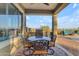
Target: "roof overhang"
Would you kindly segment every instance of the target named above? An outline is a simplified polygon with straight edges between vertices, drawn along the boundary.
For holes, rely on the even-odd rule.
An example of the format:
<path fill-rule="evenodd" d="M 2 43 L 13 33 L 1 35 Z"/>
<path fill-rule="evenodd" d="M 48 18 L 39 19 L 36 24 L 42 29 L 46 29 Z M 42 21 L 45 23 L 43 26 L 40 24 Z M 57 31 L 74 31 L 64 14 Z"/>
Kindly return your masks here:
<path fill-rule="evenodd" d="M 14 2 L 14 4 L 22 13 L 31 14 L 36 14 L 34 13 L 38 14 L 36 13 L 41 14 L 57 14 L 69 4 L 67 3 L 47 3 L 50 5 L 44 5 L 44 3 L 32 3 L 34 4 L 28 3 L 17 3 L 15 4 Z"/>
<path fill-rule="evenodd" d="M 21 4 L 15 3 L 12 4 L 22 13 L 24 13 L 25 10 L 24 10 L 22 6 L 19 5 Z"/>

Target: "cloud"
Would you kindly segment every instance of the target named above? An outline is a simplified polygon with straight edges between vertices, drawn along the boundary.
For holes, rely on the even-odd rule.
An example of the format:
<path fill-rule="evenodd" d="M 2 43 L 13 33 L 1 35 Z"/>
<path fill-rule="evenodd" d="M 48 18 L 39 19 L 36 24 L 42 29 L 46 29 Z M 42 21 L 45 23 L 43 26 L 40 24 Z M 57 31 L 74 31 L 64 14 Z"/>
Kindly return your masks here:
<path fill-rule="evenodd" d="M 27 27 L 32 28 L 40 28 L 40 25 L 36 24 L 38 25 L 32 24 L 27 24 Z"/>
<path fill-rule="evenodd" d="M 79 17 L 77 18 L 76 16 L 68 15 L 69 16 L 65 16 L 58 18 L 58 27 L 61 28 L 75 28 L 79 27 Z"/>
<path fill-rule="evenodd" d="M 73 7 L 74 9 L 77 5 L 75 2 L 73 5 Z"/>
<path fill-rule="evenodd" d="M 78 8 L 74 9 L 75 10 L 72 12 L 73 13 L 69 15 L 69 14 L 62 16 L 58 18 L 58 24 L 59 28 L 75 28 L 79 27 L 79 8 Z M 79 5 L 75 4 L 74 3 L 73 8 L 78 7 L 78 6 Z M 74 10 L 72 8 L 69 9 L 71 9 Z"/>
<path fill-rule="evenodd" d="M 40 23 L 43 23 L 43 20 L 39 20 Z"/>
<path fill-rule="evenodd" d="M 63 16 L 58 18 L 58 23 L 61 22 L 59 23 L 63 22 L 64 23 L 68 21 L 69 17 L 70 16 Z"/>
<path fill-rule="evenodd" d="M 72 16 L 75 17 L 73 16 L 78 17 L 79 17 L 79 9 L 77 9 L 73 12 Z"/>
<path fill-rule="evenodd" d="M 52 23 L 52 19 L 48 19 L 47 21 L 48 23 Z"/>
<path fill-rule="evenodd" d="M 26 20 L 30 19 L 30 17 L 28 16 L 26 16 Z"/>
<path fill-rule="evenodd" d="M 46 26 L 48 24 L 41 23 L 40 25 L 42 26 Z"/>

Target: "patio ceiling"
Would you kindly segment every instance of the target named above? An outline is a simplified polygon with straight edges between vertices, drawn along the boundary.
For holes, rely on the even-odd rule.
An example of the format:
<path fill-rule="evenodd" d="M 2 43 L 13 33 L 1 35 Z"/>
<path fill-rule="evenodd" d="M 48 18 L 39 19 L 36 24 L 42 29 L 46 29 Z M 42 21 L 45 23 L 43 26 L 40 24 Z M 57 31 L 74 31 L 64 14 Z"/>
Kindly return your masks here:
<path fill-rule="evenodd" d="M 69 4 L 65 3 L 19 3 L 18 5 L 23 9 L 25 13 L 48 13 L 46 14 L 50 13 L 57 14 L 58 13 Z"/>
<path fill-rule="evenodd" d="M 29 9 L 34 10 L 48 10 L 49 11 L 54 9 L 57 5 L 57 3 L 53 4 L 52 3 L 48 4 L 40 3 L 22 3 L 24 4 L 20 4 L 26 9 L 27 9 L 31 10 Z"/>

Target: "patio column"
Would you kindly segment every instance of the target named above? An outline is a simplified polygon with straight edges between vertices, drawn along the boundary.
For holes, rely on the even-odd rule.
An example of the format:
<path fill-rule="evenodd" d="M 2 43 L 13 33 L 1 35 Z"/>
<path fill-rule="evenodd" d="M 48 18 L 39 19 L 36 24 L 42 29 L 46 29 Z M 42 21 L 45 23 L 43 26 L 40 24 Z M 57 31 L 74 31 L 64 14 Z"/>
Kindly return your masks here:
<path fill-rule="evenodd" d="M 53 14 L 52 21 L 52 41 L 54 42 L 53 34 L 54 35 L 58 36 L 57 35 L 57 14 Z M 53 25 L 53 23 L 54 23 L 54 24 Z"/>
<path fill-rule="evenodd" d="M 53 15 L 54 23 L 54 34 L 57 35 L 57 15 Z"/>
<path fill-rule="evenodd" d="M 26 16 L 24 12 L 22 16 L 22 23 L 23 21 L 22 25 L 23 23 L 22 28 L 22 34 L 25 35 L 26 29 Z"/>

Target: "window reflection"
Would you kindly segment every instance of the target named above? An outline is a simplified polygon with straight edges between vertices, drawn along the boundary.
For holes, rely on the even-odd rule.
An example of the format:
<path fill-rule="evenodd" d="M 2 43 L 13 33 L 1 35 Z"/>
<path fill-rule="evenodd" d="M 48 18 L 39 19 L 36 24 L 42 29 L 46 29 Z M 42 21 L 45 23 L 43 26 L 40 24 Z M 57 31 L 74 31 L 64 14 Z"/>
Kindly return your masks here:
<path fill-rule="evenodd" d="M 14 36 L 16 32 L 16 37 L 18 34 L 19 31 L 20 33 L 21 21 L 21 15 L 19 11 L 17 11 L 17 9 L 11 4 L 6 4 L 8 3 L 4 4 L 0 4 L 0 41 L 3 41 L 9 39 L 11 35 Z"/>

